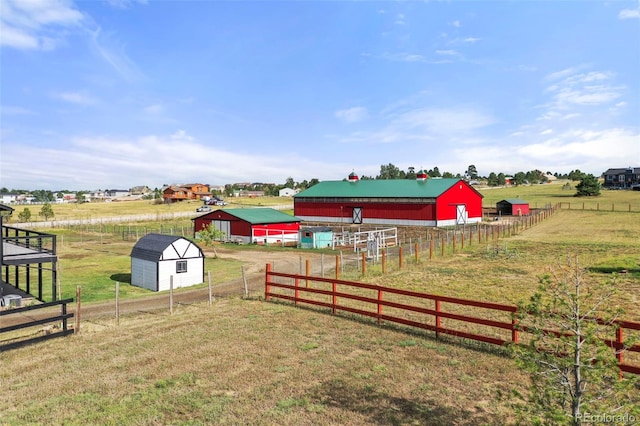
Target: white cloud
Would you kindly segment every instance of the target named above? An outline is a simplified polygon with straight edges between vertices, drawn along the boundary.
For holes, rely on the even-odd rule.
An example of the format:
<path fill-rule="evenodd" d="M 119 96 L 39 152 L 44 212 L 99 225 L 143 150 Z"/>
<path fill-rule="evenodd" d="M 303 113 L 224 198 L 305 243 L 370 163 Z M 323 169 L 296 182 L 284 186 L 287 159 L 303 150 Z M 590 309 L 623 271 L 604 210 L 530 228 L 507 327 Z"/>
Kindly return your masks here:
<path fill-rule="evenodd" d="M 552 82 L 543 92 L 551 96 L 549 103 L 542 106 L 548 110 L 538 119 L 569 118 L 577 117 L 577 112 L 573 111 L 571 113 L 559 112 L 582 107 L 590 107 L 608 104 L 622 97 L 626 87 L 614 84 L 615 74 L 608 71 L 598 71 L 582 72 L 584 65 L 570 68 L 548 75 L 545 80 Z"/>
<path fill-rule="evenodd" d="M 80 105 L 93 105 L 98 103 L 97 99 L 83 92 L 62 92 L 51 95 L 55 98 L 67 102 Z"/>
<path fill-rule="evenodd" d="M 547 129 L 545 130 L 541 132 L 540 131 L 540 135 L 546 135 L 554 133 L 552 129 Z"/>
<path fill-rule="evenodd" d="M 368 112 L 366 108 L 362 107 L 354 107 L 346 109 L 339 110 L 334 113 L 335 116 L 342 121 L 349 123 L 353 123 L 361 121 L 368 117 Z"/>
<path fill-rule="evenodd" d="M 620 11 L 618 15 L 619 19 L 640 19 L 640 7 L 639 7 L 635 9 L 624 9 Z"/>
<path fill-rule="evenodd" d="M 153 114 L 153 115 L 162 113 L 164 110 L 164 106 L 161 104 L 153 104 L 148 106 L 143 109 L 146 114 Z"/>
<path fill-rule="evenodd" d="M 453 50 L 436 50 L 435 53 L 439 55 L 455 56 L 460 54 L 457 51 Z"/>
<path fill-rule="evenodd" d="M 144 79 L 144 76 L 134 61 L 127 55 L 125 46 L 114 39 L 112 35 L 104 33 L 98 28 L 91 32 L 91 45 L 98 56 L 110 65 L 121 77 L 127 81 L 132 82 Z"/>
<path fill-rule="evenodd" d="M 79 27 L 85 18 L 83 14 L 75 8 L 69 1 L 61 0 L 40 0 L 36 1 L 2 0 L 0 4 L 0 31 L 2 35 L 0 41 L 1 45 L 18 49 L 31 49 L 52 50 L 65 36 L 65 28 Z"/>
<path fill-rule="evenodd" d="M 461 24 L 459 20 L 458 20 L 451 22 L 451 26 L 458 28 L 461 27 Z"/>
<path fill-rule="evenodd" d="M 463 164 L 466 159 L 473 158 L 474 164 L 482 165 L 481 174 L 487 174 L 491 171 L 498 172 L 512 173 L 530 170 L 534 167 L 543 170 L 566 172 L 577 169 L 598 175 L 608 168 L 640 162 L 640 133 L 631 131 L 627 129 L 611 128 L 599 131 L 575 130 L 560 133 L 551 138 L 541 141 L 536 137 L 529 140 L 520 138 L 520 144 L 511 144 L 509 149 L 505 149 L 496 143 L 492 146 L 473 147 L 467 146 L 463 149 L 455 150 L 451 158 L 454 163 Z M 616 145 L 616 149 L 610 148 Z"/>
<path fill-rule="evenodd" d="M 139 185 L 158 187 L 166 183 L 197 182 L 220 184 L 247 180 L 247 169 L 251 174 L 252 181 L 283 182 L 291 175 L 297 180 L 310 179 L 309 173 L 322 180 L 345 176 L 345 170 L 351 170 L 354 165 L 337 162 L 330 163 L 307 156 L 300 157 L 270 156 L 269 150 L 247 154 L 235 153 L 204 144 L 188 134 L 185 130 L 179 130 L 171 135 L 150 135 L 133 138 L 121 138 L 110 136 L 84 137 L 74 138 L 58 143 L 56 148 L 7 143 L 3 140 L 1 163 L 3 184 L 13 188 L 56 190 L 62 188 L 85 190 L 110 187 L 128 187 Z M 28 161 L 38 157 L 38 167 L 34 168 Z M 41 179 L 45 170 L 47 179 Z"/>
<path fill-rule="evenodd" d="M 0 114 L 7 115 L 30 115 L 34 114 L 34 112 L 28 109 L 23 107 L 15 106 L 2 105 L 1 107 L 0 105 Z"/>

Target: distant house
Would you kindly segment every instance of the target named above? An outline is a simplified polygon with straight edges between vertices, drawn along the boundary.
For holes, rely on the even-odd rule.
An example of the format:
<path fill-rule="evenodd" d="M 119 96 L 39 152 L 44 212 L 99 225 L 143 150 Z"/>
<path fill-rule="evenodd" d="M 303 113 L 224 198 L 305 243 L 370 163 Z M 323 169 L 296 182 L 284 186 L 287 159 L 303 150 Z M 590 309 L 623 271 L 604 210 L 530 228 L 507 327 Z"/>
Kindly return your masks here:
<path fill-rule="evenodd" d="M 291 188 L 283 188 L 279 190 L 279 197 L 290 197 L 294 196 L 297 192 L 297 191 Z"/>
<path fill-rule="evenodd" d="M 193 184 L 172 185 L 163 189 L 163 198 L 165 203 L 169 203 L 188 200 L 202 200 L 207 199 L 213 195 L 206 184 L 195 183 Z"/>
<path fill-rule="evenodd" d="M 131 254 L 131 284 L 154 291 L 160 291 L 169 290 L 173 281 L 173 288 L 190 286 L 204 282 L 204 255 L 202 250 L 195 244 L 185 238 L 176 236 L 157 234 L 149 234 L 139 239 L 133 248 Z"/>
<path fill-rule="evenodd" d="M 501 215 L 518 216 L 522 216 L 530 214 L 529 204 L 528 202 L 520 199 L 515 199 L 507 199 L 499 201 L 496 205 L 498 214 Z"/>
<path fill-rule="evenodd" d="M 610 189 L 636 189 L 640 188 L 640 167 L 628 167 L 626 168 L 611 168 L 603 173 L 604 181 L 603 187 Z"/>
<path fill-rule="evenodd" d="M 0 204 L 12 204 L 17 202 L 19 194 L 13 193 L 3 193 L 1 194 L 0 195 Z"/>
<path fill-rule="evenodd" d="M 130 195 L 130 194 L 129 190 L 119 189 L 108 189 L 110 190 L 105 190 L 105 196 L 108 197 L 113 198 L 122 197 Z"/>
<path fill-rule="evenodd" d="M 152 192 L 150 188 L 147 186 L 133 186 L 128 192 L 132 195 L 145 195 Z"/>
<path fill-rule="evenodd" d="M 194 235 L 211 225 L 215 229 L 224 232 L 223 241 L 265 244 L 297 244 L 300 225 L 300 219 L 271 208 L 247 208 L 245 209 L 232 209 L 216 210 L 205 214 L 194 219 Z"/>

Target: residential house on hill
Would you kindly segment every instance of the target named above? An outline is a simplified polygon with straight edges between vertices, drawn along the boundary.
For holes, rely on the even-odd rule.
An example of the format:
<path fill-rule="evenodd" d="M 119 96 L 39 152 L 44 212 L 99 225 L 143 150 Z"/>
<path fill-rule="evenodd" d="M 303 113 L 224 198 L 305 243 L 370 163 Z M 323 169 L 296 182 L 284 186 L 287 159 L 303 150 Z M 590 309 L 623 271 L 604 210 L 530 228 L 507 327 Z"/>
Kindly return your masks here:
<path fill-rule="evenodd" d="M 625 168 L 611 168 L 603 173 L 604 181 L 603 187 L 611 189 L 640 189 L 640 167 L 629 167 Z"/>
<path fill-rule="evenodd" d="M 169 203 L 187 200 L 202 200 L 212 196 L 208 186 L 204 184 L 196 183 L 191 184 L 173 185 L 163 188 L 163 199 L 165 203 Z"/>

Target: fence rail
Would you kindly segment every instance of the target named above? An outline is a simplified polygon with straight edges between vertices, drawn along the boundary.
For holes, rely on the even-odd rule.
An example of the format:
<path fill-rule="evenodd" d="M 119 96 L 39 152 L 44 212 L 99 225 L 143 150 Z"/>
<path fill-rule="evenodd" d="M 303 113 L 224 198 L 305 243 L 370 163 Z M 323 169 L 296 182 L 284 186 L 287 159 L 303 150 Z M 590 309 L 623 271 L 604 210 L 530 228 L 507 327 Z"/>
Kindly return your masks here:
<path fill-rule="evenodd" d="M 61 326 L 60 331 L 43 332 L 34 337 L 18 337 L 11 339 L 11 343 L 0 344 L 0 352 L 12 349 L 50 339 L 65 336 L 74 332 L 74 330 L 68 327 L 68 320 L 74 317 L 74 313 L 68 313 L 67 308 L 67 304 L 74 302 L 73 298 L 58 301 L 3 310 L 0 310 L 0 317 L 13 316 L 17 316 L 26 312 L 43 310 L 55 306 L 60 306 L 61 310 L 59 315 L 47 316 L 37 319 L 29 318 L 25 321 L 6 326 L 0 328 L 0 335 L 28 328 L 46 324 L 61 322 Z"/>
<path fill-rule="evenodd" d="M 519 327 L 515 320 L 516 306 L 436 295 L 358 282 L 337 279 L 277 272 L 271 271 L 271 265 L 267 263 L 265 278 L 265 300 L 278 299 L 290 301 L 296 305 L 304 304 L 328 308 L 334 314 L 343 311 L 376 319 L 379 324 L 386 321 L 435 332 L 437 338 L 441 333 L 500 346 L 510 343 L 520 343 L 520 333 L 527 333 L 526 329 Z M 625 346 L 625 330 L 640 331 L 640 323 L 628 321 L 616 321 L 615 339 L 602 339 L 615 352 L 621 372 L 640 374 L 640 365 L 634 365 L 624 362 L 624 353 L 640 353 L 640 345 Z M 460 327 L 460 323 L 473 324 L 471 328 Z M 432 304 L 430 308 L 426 303 Z"/>

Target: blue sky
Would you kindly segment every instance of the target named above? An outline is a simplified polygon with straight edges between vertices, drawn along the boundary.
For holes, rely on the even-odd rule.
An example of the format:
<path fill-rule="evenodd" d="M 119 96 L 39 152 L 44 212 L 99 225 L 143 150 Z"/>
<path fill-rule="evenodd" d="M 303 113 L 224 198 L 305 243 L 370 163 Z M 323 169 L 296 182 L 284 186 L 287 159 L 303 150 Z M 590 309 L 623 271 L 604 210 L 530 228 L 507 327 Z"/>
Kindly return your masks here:
<path fill-rule="evenodd" d="M 244 181 L 283 183 L 290 176 L 296 181 L 342 179 L 352 172 L 375 177 L 383 164 L 463 173 L 472 163 L 481 175 L 534 170 L 566 173 L 575 169 L 599 175 L 609 167 L 640 166 L 640 3 L 636 1 L 157 1 L 113 1 L 1 0 L 0 5 L 0 186 L 12 189 L 100 189 L 200 182 L 215 185 Z"/>

